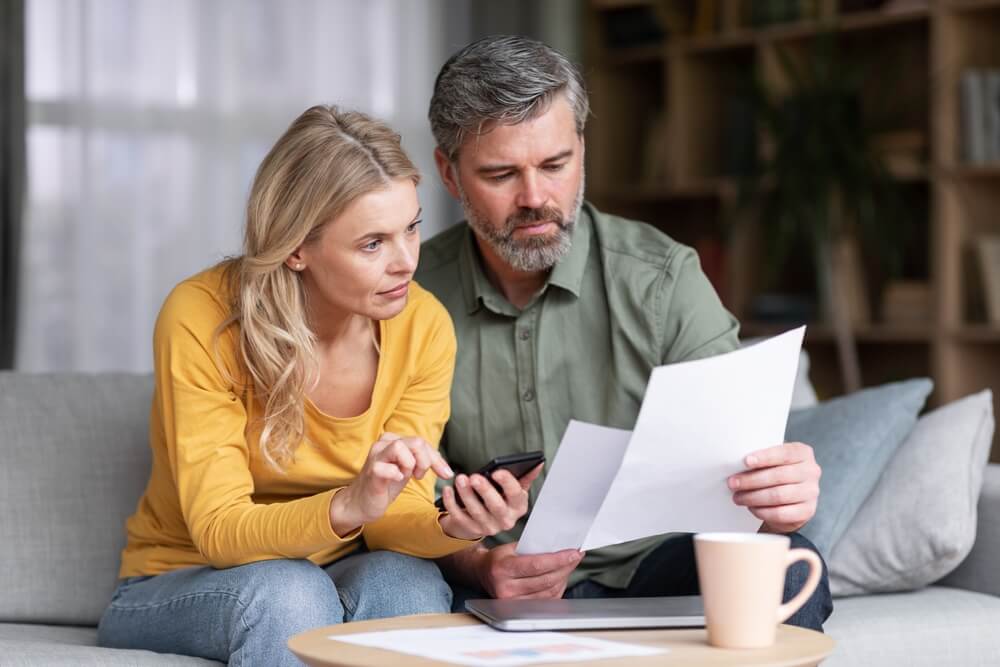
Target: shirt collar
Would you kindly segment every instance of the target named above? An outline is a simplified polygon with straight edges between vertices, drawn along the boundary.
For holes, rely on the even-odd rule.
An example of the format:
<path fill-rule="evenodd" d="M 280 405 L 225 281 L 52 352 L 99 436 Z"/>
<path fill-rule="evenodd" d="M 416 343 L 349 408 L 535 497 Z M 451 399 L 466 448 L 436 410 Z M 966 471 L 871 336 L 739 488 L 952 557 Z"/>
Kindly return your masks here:
<path fill-rule="evenodd" d="M 459 254 L 460 270 L 467 311 L 470 315 L 476 312 L 487 298 L 502 297 L 489 281 L 485 274 L 473 232 L 466 222 L 466 227 Z"/>
<path fill-rule="evenodd" d="M 579 297 L 588 258 L 592 233 L 591 229 L 593 212 L 590 203 L 585 203 L 578 216 L 572 235 L 572 243 L 569 253 L 559 261 L 550 274 L 547 284 L 554 285 L 572 293 L 575 297 Z"/>
<path fill-rule="evenodd" d="M 467 312 L 473 314 L 484 304 L 492 310 L 502 312 L 513 309 L 500 292 L 495 288 L 486 275 L 473 231 L 467 224 L 459 255 L 460 270 L 463 276 L 463 288 Z M 573 230 L 570 251 L 554 267 L 542 291 L 552 284 L 579 297 L 590 246 L 593 211 L 590 203 L 584 203 Z"/>

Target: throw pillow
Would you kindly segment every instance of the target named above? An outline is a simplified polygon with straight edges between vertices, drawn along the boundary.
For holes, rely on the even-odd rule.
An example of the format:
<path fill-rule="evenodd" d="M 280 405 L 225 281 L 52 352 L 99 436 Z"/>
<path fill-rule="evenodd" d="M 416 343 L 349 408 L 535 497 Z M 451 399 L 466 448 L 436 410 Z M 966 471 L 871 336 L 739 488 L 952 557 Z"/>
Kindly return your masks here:
<path fill-rule="evenodd" d="M 823 473 L 820 483 L 820 500 L 814 517 L 800 532 L 812 541 L 825 558 L 830 554 L 865 499 L 875 486 L 881 473 L 899 445 L 911 431 L 933 385 L 927 378 L 889 384 L 861 391 L 822 403 L 814 407 L 790 412 L 785 441 L 799 441 L 811 445 Z"/>
<path fill-rule="evenodd" d="M 896 452 L 884 471 L 880 480 L 834 549 L 828 563 L 831 589 L 836 596 L 912 590 L 939 580 L 959 565 L 972 549 L 976 535 L 978 501 L 994 431 L 993 399 L 990 391 L 986 390 L 942 407 L 920 418 L 912 432 Z"/>

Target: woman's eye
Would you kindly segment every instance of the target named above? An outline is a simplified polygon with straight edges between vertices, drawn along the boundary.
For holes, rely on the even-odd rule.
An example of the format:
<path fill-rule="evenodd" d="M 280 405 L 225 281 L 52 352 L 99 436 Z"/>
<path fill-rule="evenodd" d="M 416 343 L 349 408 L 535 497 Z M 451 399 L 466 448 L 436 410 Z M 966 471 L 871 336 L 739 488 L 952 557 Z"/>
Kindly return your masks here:
<path fill-rule="evenodd" d="M 382 240 L 374 240 L 363 246 L 363 250 L 369 252 L 373 252 L 379 249 L 382 243 Z"/>

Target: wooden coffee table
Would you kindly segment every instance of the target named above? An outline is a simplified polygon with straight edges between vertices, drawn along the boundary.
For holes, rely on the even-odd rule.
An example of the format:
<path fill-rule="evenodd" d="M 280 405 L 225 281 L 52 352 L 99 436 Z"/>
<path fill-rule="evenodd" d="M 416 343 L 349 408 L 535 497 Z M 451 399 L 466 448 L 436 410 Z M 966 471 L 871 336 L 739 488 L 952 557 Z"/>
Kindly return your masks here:
<path fill-rule="evenodd" d="M 669 649 L 667 653 L 646 657 L 628 657 L 599 661 L 589 661 L 577 663 L 583 665 L 683 665 L 692 664 L 714 666 L 731 665 L 781 667 L 817 665 L 834 650 L 834 641 L 822 633 L 785 625 L 778 627 L 776 643 L 767 649 L 735 650 L 714 648 L 707 645 L 705 629 L 588 631 L 579 633 L 584 636 Z M 480 624 L 470 614 L 428 614 L 321 627 L 289 638 L 288 646 L 303 662 L 313 667 L 397 667 L 402 664 L 420 666 L 453 664 L 400 653 L 329 640 L 331 636 L 377 631 L 450 627 Z"/>

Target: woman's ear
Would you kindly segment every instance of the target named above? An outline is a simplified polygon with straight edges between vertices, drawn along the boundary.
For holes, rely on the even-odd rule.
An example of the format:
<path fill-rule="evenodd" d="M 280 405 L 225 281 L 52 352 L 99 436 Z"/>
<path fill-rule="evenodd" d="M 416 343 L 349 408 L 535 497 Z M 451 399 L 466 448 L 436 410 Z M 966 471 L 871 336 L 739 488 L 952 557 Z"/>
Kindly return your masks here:
<path fill-rule="evenodd" d="M 298 246 L 288 257 L 285 261 L 286 266 L 293 271 L 302 271 L 306 266 L 302 251 L 302 246 Z"/>

